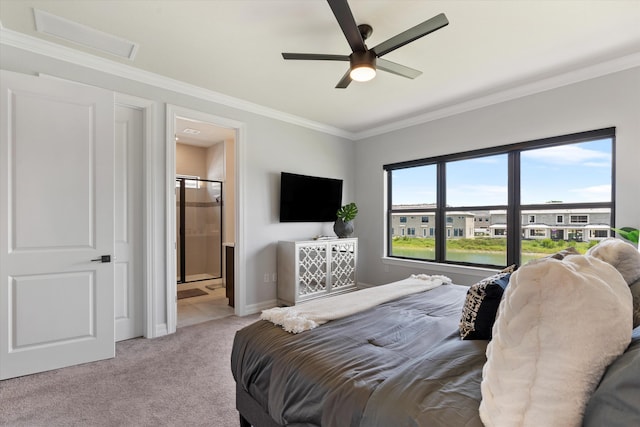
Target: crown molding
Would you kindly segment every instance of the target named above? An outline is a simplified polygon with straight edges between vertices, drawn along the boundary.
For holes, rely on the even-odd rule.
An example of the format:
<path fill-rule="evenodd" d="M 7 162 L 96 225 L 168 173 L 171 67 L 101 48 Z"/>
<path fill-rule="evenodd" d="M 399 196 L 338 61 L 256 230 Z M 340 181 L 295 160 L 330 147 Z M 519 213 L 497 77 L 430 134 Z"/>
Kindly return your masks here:
<path fill-rule="evenodd" d="M 389 124 L 358 132 L 352 132 L 307 119 L 213 91 L 107 59 L 8 29 L 4 28 L 0 21 L 0 44 L 13 47 L 134 81 L 159 88 L 173 91 L 240 110 L 354 141 L 361 140 L 489 106 L 613 73 L 640 66 L 640 51 L 631 54 L 535 81 L 483 96 L 445 106 L 436 107 L 428 112 L 399 120 Z"/>
<path fill-rule="evenodd" d="M 0 25 L 0 45 L 9 46 L 105 73 L 159 88 L 165 89 L 247 112 L 344 138 L 354 140 L 354 134 L 348 131 L 310 120 L 294 115 L 210 90 L 124 64 L 87 53 L 15 31 L 4 28 Z"/>

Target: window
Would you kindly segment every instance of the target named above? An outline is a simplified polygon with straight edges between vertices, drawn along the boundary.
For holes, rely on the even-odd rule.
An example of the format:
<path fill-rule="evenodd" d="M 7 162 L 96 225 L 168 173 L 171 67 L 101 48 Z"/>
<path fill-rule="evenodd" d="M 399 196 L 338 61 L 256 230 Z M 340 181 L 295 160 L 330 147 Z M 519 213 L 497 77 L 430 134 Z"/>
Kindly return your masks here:
<path fill-rule="evenodd" d="M 591 239 L 601 239 L 609 234 L 615 205 L 614 192 L 614 166 L 615 128 L 599 130 L 479 150 L 393 164 L 383 166 L 388 180 L 387 209 L 387 256 L 457 264 L 498 267 L 526 262 L 558 251 L 573 243 L 580 252 L 585 252 Z M 400 238 L 393 232 L 395 223 L 404 215 L 413 215 L 430 226 L 428 236 L 424 228 L 421 236 Z"/>
<path fill-rule="evenodd" d="M 421 222 L 424 223 L 428 223 L 429 221 L 429 217 L 427 216 L 422 216 L 421 218 Z"/>
<path fill-rule="evenodd" d="M 530 229 L 529 232 L 529 236 L 533 238 L 542 237 L 546 237 L 546 233 L 545 230 L 541 229 Z"/>
<path fill-rule="evenodd" d="M 592 230 L 592 237 L 595 238 L 601 239 L 608 238 L 609 236 L 609 230 L 602 230 L 595 229 L 597 230 Z"/>
<path fill-rule="evenodd" d="M 573 224 L 586 224 L 590 221 L 588 221 L 588 216 L 586 215 L 571 215 L 570 218 L 570 223 Z"/>
<path fill-rule="evenodd" d="M 200 177 L 198 176 L 176 175 L 176 188 L 180 188 L 182 180 L 185 184 L 185 188 L 190 188 L 195 189 L 199 188 L 199 183 Z"/>
<path fill-rule="evenodd" d="M 431 261 L 435 260 L 435 244 L 434 227 L 438 224 L 435 216 L 437 185 L 436 165 L 417 165 L 407 168 L 396 168 L 393 173 L 394 177 L 389 195 L 390 199 L 389 205 L 395 206 L 390 212 L 388 237 L 393 243 L 388 252 L 390 256 L 405 258 Z M 406 236 L 404 229 L 400 230 L 400 224 L 408 224 L 407 216 L 417 216 L 421 221 L 425 217 L 429 218 L 428 222 L 430 227 L 428 235 L 422 237 Z M 409 224 L 411 226 L 420 224 Z"/>

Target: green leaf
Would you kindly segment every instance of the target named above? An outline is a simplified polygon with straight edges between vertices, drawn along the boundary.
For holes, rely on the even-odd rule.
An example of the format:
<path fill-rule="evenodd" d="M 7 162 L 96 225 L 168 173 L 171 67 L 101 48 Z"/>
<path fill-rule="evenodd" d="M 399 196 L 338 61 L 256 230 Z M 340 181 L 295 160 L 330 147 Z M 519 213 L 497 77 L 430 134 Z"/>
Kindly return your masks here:
<path fill-rule="evenodd" d="M 337 211 L 336 216 L 346 222 L 353 220 L 356 216 L 358 212 L 358 209 L 355 203 L 353 202 L 343 206 Z"/>
<path fill-rule="evenodd" d="M 640 235 L 640 230 L 630 227 L 624 227 L 620 228 L 612 228 L 619 236 L 633 243 L 638 244 Z"/>

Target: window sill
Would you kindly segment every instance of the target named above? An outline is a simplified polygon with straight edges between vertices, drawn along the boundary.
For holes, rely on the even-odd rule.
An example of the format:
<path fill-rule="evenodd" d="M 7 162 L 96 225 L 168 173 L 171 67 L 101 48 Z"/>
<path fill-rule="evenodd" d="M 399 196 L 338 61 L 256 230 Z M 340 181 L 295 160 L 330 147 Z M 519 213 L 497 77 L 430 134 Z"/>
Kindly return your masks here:
<path fill-rule="evenodd" d="M 493 274 L 501 270 L 499 268 L 494 269 L 483 267 L 466 266 L 450 264 L 439 263 L 427 261 L 422 261 L 394 258 L 384 256 L 386 257 L 382 257 L 382 263 L 386 265 L 392 265 L 411 268 L 417 270 L 423 270 L 431 274 L 435 271 L 444 274 L 457 274 L 478 275 L 484 277 Z"/>

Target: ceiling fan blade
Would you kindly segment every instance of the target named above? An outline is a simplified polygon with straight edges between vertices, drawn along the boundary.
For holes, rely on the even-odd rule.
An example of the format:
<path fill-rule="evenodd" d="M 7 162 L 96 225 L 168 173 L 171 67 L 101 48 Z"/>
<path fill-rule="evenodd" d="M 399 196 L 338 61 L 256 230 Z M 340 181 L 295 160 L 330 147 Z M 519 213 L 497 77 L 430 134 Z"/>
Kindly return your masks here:
<path fill-rule="evenodd" d="M 365 44 L 354 18 L 350 8 L 346 0 L 327 0 L 350 46 L 352 51 L 363 52 L 366 50 Z"/>
<path fill-rule="evenodd" d="M 420 38 L 449 24 L 449 22 L 445 15 L 442 13 L 432 18 L 405 31 L 379 44 L 370 50 L 375 52 L 376 56 L 380 57 L 394 50 Z"/>
<path fill-rule="evenodd" d="M 345 61 L 349 61 L 349 55 L 318 54 L 304 53 L 282 53 L 282 57 L 287 60 L 322 60 Z"/>
<path fill-rule="evenodd" d="M 418 70 L 390 61 L 383 59 L 379 58 L 377 61 L 377 69 L 381 70 L 401 76 L 408 78 L 413 79 L 417 77 L 423 73 Z"/>
<path fill-rule="evenodd" d="M 350 72 L 351 70 L 349 69 L 335 87 L 335 88 L 339 88 L 343 89 L 348 87 L 352 80 L 350 76 Z"/>

